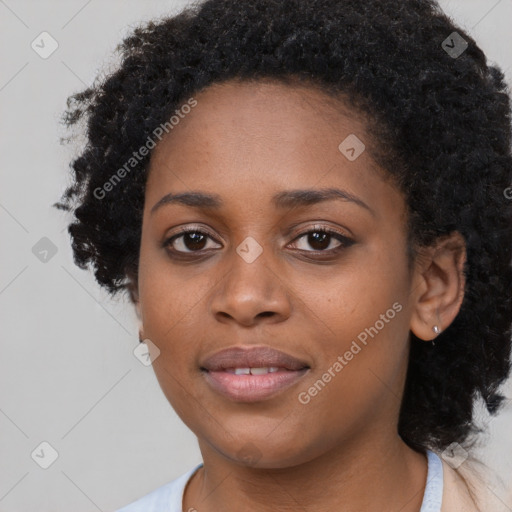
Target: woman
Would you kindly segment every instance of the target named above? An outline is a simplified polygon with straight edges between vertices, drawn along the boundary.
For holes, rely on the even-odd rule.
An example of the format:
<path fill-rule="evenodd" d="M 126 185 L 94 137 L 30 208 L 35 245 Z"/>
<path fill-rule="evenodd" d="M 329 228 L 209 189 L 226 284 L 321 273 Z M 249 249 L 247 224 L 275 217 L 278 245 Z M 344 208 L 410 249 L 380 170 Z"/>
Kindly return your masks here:
<path fill-rule="evenodd" d="M 473 401 L 482 398 L 490 413 L 497 413 L 504 397 L 497 390 L 510 373 L 512 205 L 507 196 L 511 175 L 509 99 L 501 70 L 490 65 L 472 38 L 448 19 L 433 0 L 388 1 L 208 0 L 171 17 L 139 26 L 120 46 L 122 62 L 106 79 L 70 99 L 66 120 L 69 125 L 87 120 L 87 145 L 72 163 L 74 181 L 56 206 L 74 212 L 75 220 L 69 227 L 76 263 L 83 268 L 92 264 L 97 282 L 112 294 L 127 291 L 140 319 L 139 339 L 145 343 L 162 391 L 183 421 L 197 436 L 204 463 L 120 510 L 133 511 L 345 510 L 427 512 L 507 510 L 503 491 L 470 455 L 478 430 L 472 421 Z"/>

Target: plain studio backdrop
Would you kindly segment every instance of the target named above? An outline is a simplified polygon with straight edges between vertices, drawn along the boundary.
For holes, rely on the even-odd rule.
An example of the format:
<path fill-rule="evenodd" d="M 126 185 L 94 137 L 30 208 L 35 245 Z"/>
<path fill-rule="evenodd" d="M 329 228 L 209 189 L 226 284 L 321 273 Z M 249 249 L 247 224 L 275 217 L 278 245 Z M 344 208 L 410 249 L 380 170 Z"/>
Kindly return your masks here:
<path fill-rule="evenodd" d="M 91 84 L 97 73 L 116 60 L 111 56 L 116 45 L 139 22 L 179 11 L 187 2 L 156 0 L 31 0 L 0 0 L 1 67 L 0 82 L 1 169 L 0 208 L 1 243 L 0 304 L 2 331 L 0 369 L 0 512 L 109 511 L 128 503 L 176 477 L 202 461 L 195 437 L 182 423 L 163 396 L 151 366 L 144 366 L 133 352 L 139 344 L 136 318 L 131 305 L 120 296 L 114 302 L 98 287 L 91 274 L 74 266 L 66 224 L 68 216 L 51 207 L 68 183 L 68 164 L 74 153 L 73 146 L 61 146 L 58 139 L 66 133 L 59 121 L 67 97 Z M 490 59 L 499 64 L 512 84 L 512 0 L 443 0 L 440 6 L 475 38 Z M 501 415 L 491 420 L 480 457 L 512 484 L 512 407 L 509 399 Z M 512 387 L 509 381 L 503 392 L 511 399 Z M 44 46 L 37 42 L 46 37 Z"/>

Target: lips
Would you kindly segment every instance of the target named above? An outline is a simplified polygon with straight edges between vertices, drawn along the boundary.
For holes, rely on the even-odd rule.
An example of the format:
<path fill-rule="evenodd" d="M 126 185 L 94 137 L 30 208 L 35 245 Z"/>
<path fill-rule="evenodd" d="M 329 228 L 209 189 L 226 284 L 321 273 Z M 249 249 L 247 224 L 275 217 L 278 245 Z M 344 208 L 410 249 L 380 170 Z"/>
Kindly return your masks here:
<path fill-rule="evenodd" d="M 278 368 L 295 371 L 310 367 L 307 363 L 296 358 L 288 354 L 269 347 L 252 347 L 248 348 L 236 347 L 231 347 L 220 351 L 209 357 L 201 363 L 202 368 L 208 371 L 220 371 L 232 368 Z"/>
<path fill-rule="evenodd" d="M 200 366 L 206 381 L 212 390 L 231 400 L 245 402 L 254 402 L 270 398 L 295 384 L 309 371 L 310 367 L 306 362 L 278 350 L 266 346 L 249 348 L 233 347 L 222 350 L 205 359 Z"/>

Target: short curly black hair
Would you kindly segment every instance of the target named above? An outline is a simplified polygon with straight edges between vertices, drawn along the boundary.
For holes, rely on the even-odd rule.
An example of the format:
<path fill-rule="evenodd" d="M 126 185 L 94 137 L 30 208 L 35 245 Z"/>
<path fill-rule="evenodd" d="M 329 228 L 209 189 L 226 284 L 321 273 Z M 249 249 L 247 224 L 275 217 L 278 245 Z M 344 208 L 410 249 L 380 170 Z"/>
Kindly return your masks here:
<path fill-rule="evenodd" d="M 512 202 L 506 196 L 512 181 L 510 94 L 500 68 L 490 64 L 471 36 L 453 23 L 433 0 L 208 0 L 190 5 L 178 14 L 138 25 L 117 48 L 121 58 L 115 70 L 85 90 L 70 97 L 62 120 L 69 127 L 86 120 L 86 146 L 72 162 L 73 182 L 54 206 L 74 213 L 75 219 L 68 227 L 76 264 L 83 269 L 92 264 L 97 282 L 112 294 L 129 289 L 129 281 L 137 275 L 145 186 L 151 152 L 140 158 L 125 177 L 109 190 L 107 199 L 99 199 L 97 191 L 145 144 L 155 128 L 167 122 L 180 103 L 207 86 L 229 80 L 271 79 L 290 84 L 292 79 L 344 97 L 367 119 L 373 136 L 372 153 L 404 194 L 409 212 L 409 237 L 415 247 L 432 244 L 437 238 L 457 230 L 465 238 L 467 254 L 465 295 L 459 314 L 433 347 L 412 335 L 407 379 L 398 424 L 399 435 L 415 450 L 443 449 L 453 442 L 466 443 L 479 431 L 473 419 L 473 405 L 481 396 L 489 412 L 496 415 L 504 398 L 498 390 L 510 372 L 512 280 Z"/>

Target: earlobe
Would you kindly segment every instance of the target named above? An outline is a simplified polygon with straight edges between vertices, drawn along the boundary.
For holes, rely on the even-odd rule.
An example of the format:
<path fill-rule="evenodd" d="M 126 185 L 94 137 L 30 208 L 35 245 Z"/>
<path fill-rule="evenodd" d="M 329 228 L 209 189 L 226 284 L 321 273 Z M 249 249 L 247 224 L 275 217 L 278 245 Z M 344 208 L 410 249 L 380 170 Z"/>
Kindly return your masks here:
<path fill-rule="evenodd" d="M 142 331 L 143 324 L 142 311 L 140 303 L 138 296 L 134 296 L 136 297 L 132 300 L 132 302 L 134 306 L 137 318 L 139 321 L 139 326 L 140 324 L 139 330 L 140 336 L 143 336 Z"/>
<path fill-rule="evenodd" d="M 137 318 L 139 321 L 139 342 L 143 342 L 145 336 L 143 330 L 143 323 L 142 314 L 139 297 L 137 291 L 129 288 L 130 297 L 131 301 L 134 306 Z"/>
<path fill-rule="evenodd" d="M 421 262 L 417 266 L 415 270 L 413 306 L 410 329 L 419 339 L 429 341 L 433 340 L 451 324 L 460 310 L 463 300 L 465 288 L 465 279 L 464 268 L 466 260 L 465 240 L 460 233 L 454 232 L 449 235 L 439 239 L 435 245 L 421 249 Z"/>
<path fill-rule="evenodd" d="M 127 276 L 128 278 L 127 289 L 131 303 L 134 305 L 135 311 L 138 319 L 142 324 L 142 313 L 140 303 L 140 299 L 138 289 L 138 281 L 136 276 L 132 273 L 128 273 Z"/>
<path fill-rule="evenodd" d="M 130 278 L 130 280 L 127 288 L 129 292 L 131 302 L 134 306 L 137 318 L 139 320 L 139 324 L 138 333 L 139 343 L 142 343 L 144 341 L 145 337 L 143 329 L 143 323 L 142 312 L 138 290 L 137 282 Z"/>

